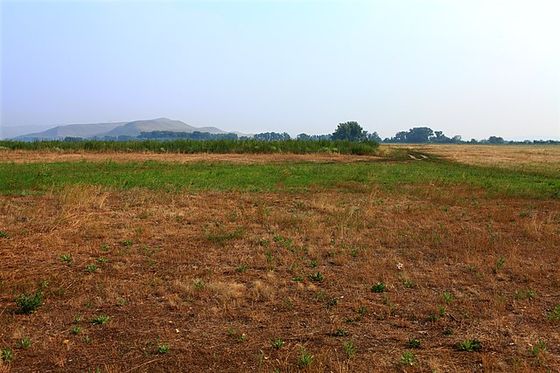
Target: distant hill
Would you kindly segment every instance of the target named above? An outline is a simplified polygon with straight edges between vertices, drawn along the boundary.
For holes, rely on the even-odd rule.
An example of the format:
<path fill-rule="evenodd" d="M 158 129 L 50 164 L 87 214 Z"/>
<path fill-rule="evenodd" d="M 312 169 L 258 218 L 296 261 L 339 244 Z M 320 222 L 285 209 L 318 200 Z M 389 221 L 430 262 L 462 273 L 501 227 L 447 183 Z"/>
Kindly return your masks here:
<path fill-rule="evenodd" d="M 91 138 L 96 137 L 101 138 L 106 137 L 116 137 L 120 136 L 135 137 L 139 136 L 143 132 L 161 131 L 184 132 L 190 133 L 195 131 L 216 134 L 226 134 L 227 132 L 214 127 L 194 127 L 178 120 L 173 120 L 166 118 L 156 118 L 158 119 L 131 121 L 133 122 L 123 122 L 88 124 L 74 124 L 58 126 L 52 128 L 41 132 L 32 133 L 15 137 L 16 140 L 30 141 L 41 140 L 59 140 L 68 137 Z"/>

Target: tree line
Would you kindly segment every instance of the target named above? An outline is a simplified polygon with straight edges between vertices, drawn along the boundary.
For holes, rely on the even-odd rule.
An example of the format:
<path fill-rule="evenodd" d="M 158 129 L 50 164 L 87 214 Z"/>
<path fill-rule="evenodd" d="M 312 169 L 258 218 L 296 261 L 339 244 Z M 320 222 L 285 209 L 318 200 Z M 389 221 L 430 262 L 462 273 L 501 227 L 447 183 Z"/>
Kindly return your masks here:
<path fill-rule="evenodd" d="M 426 126 L 412 128 L 407 131 L 398 131 L 395 136 L 382 139 L 377 132 L 368 133 L 357 121 L 347 121 L 349 122 L 339 123 L 333 134 L 310 135 L 302 132 L 293 138 L 287 133 L 270 132 L 260 133 L 250 136 L 240 136 L 234 133 L 224 133 L 218 134 L 198 131 L 190 132 L 157 131 L 143 132 L 138 137 L 126 136 L 111 137 L 107 136 L 92 139 L 94 140 L 109 141 L 152 140 L 189 140 L 200 141 L 233 140 L 245 141 L 250 140 L 256 141 L 273 142 L 292 140 L 309 141 L 334 141 L 338 140 L 356 142 L 386 143 L 445 144 L 560 144 L 558 140 L 539 140 L 509 141 L 499 136 L 491 136 L 487 139 L 479 140 L 473 139 L 466 141 L 459 135 L 449 137 L 441 131 L 435 131 Z M 67 137 L 63 140 L 69 142 L 86 140 L 78 137 Z"/>

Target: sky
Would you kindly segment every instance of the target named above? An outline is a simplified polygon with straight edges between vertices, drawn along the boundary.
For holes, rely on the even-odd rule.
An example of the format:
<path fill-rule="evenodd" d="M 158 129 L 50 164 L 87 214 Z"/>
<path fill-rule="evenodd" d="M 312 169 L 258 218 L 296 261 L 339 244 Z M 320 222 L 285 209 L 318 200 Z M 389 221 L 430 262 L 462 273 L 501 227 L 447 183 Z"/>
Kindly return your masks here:
<path fill-rule="evenodd" d="M 165 117 L 181 120 L 193 126 L 215 126 L 225 130 L 252 133 L 271 131 L 314 134 L 331 133 L 339 122 L 356 120 L 367 130 L 387 137 L 416 126 L 427 126 L 450 135 L 481 139 L 496 135 L 509 139 L 560 139 L 560 0 L 500 0 L 242 1 L 28 1 L 0 0 L 1 34 L 0 130 L 27 132 L 63 124 L 129 121 Z"/>

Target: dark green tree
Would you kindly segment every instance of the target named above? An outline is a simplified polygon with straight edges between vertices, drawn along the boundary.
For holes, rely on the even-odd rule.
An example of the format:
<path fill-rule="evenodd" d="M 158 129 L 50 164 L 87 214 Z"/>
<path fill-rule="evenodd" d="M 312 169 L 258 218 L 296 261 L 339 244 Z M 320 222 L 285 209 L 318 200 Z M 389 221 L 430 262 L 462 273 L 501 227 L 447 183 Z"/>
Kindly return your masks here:
<path fill-rule="evenodd" d="M 363 128 L 355 121 L 349 121 L 344 123 L 340 123 L 335 131 L 332 135 L 332 140 L 362 141 L 367 139 L 367 132 L 363 130 Z"/>

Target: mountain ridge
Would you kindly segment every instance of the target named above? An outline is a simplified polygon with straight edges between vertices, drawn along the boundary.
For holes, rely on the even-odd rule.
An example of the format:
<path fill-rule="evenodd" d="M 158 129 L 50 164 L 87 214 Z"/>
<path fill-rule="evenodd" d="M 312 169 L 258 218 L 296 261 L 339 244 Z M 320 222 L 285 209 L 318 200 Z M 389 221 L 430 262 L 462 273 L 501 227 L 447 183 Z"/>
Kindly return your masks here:
<path fill-rule="evenodd" d="M 44 131 L 26 134 L 14 137 L 13 139 L 25 141 L 46 140 L 60 140 L 67 137 L 90 138 L 117 137 L 121 136 L 132 137 L 137 137 L 143 132 L 161 131 L 182 132 L 192 133 L 196 131 L 201 132 L 207 132 L 213 134 L 221 134 L 234 133 L 238 134 L 238 132 L 228 132 L 215 127 L 197 127 L 191 126 L 179 120 L 174 120 L 164 117 L 152 119 L 123 122 L 93 123 L 61 125 L 50 128 Z"/>

